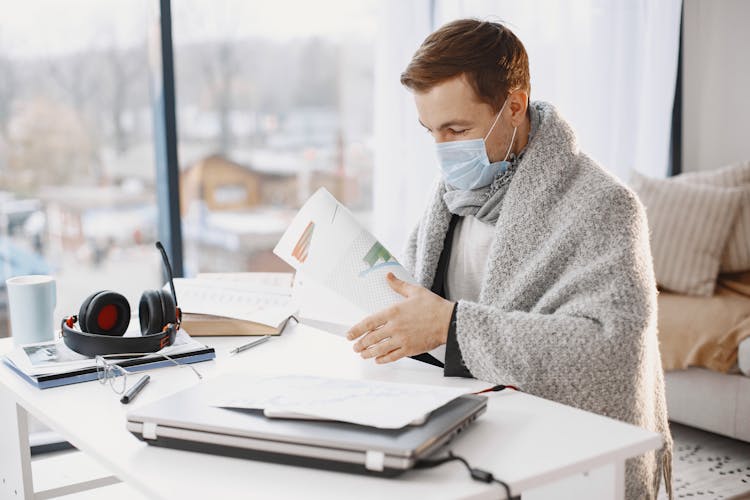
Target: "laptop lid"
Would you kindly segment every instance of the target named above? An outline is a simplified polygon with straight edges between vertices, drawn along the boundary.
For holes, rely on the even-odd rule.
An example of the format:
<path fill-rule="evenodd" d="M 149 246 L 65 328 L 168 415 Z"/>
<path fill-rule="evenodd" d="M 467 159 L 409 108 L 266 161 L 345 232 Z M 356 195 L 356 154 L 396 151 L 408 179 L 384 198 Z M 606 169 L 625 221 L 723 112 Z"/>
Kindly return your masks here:
<path fill-rule="evenodd" d="M 129 430 L 138 437 L 153 445 L 317 467 L 390 475 L 411 468 L 417 460 L 429 456 L 456 436 L 486 409 L 486 397 L 470 395 L 461 396 L 433 412 L 424 424 L 396 429 L 380 429 L 339 422 L 278 419 L 268 419 L 260 411 L 227 409 L 210 406 L 207 402 L 214 400 L 217 393 L 237 384 L 236 375 L 225 375 L 129 412 L 127 416 Z M 347 464 L 354 466 L 354 470 L 343 466 Z"/>

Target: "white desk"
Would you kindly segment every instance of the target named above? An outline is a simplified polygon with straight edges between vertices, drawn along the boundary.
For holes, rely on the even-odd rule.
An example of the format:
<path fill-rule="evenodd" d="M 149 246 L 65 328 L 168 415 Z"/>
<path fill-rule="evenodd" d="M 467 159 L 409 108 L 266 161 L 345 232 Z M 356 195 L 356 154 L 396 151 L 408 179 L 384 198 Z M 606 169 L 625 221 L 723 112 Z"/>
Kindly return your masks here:
<path fill-rule="evenodd" d="M 200 382 L 188 368 L 169 367 L 151 371 L 152 381 L 131 405 L 123 405 L 109 387 L 104 387 L 95 381 L 44 390 L 35 389 L 0 362 L 0 498 L 47 498 L 73 489 L 33 493 L 26 429 L 27 413 L 33 415 L 109 470 L 115 477 L 83 486 L 97 486 L 122 480 L 151 498 L 311 498 L 332 499 L 431 498 L 503 498 L 502 487 L 472 481 L 463 466 L 454 462 L 430 470 L 410 471 L 396 479 L 384 479 L 152 447 L 136 439 L 125 428 L 125 411 Z M 451 449 L 468 459 L 472 466 L 487 469 L 510 485 L 514 495 L 523 492 L 523 498 L 624 498 L 624 460 L 661 446 L 659 434 L 521 393 L 506 391 L 489 395 L 488 412 L 454 442 Z M 459 386 L 475 391 L 492 385 L 482 381 L 444 378 L 440 369 L 408 359 L 382 366 L 362 360 L 351 351 L 350 342 L 301 324 L 290 329 L 282 336 L 230 358 L 228 349 L 246 342 L 246 338 L 203 338 L 217 350 L 217 360 L 194 365 L 207 379 L 226 372 L 267 373 L 297 373 Z M 0 355 L 12 349 L 11 339 L 1 339 Z"/>

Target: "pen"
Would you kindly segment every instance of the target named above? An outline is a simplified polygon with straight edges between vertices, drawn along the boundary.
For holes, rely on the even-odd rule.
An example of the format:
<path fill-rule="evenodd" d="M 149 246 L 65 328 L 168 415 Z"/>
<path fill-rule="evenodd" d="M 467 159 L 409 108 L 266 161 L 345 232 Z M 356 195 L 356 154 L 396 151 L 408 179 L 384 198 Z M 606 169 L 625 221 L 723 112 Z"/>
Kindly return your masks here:
<path fill-rule="evenodd" d="M 135 397 L 147 384 L 150 380 L 150 375 L 144 375 L 129 389 L 124 394 L 121 399 L 121 403 L 126 404 L 132 401 Z"/>
<path fill-rule="evenodd" d="M 230 351 L 230 354 L 237 354 L 252 347 L 259 345 L 271 338 L 271 337 L 267 335 L 248 343 L 243 345 L 235 348 Z"/>

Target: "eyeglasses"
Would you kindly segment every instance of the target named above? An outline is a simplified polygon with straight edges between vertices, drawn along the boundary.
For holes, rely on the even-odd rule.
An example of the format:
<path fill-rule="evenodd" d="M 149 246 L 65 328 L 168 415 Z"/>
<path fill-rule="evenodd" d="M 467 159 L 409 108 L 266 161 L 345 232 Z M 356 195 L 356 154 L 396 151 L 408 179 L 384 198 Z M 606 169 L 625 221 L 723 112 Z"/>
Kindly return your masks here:
<path fill-rule="evenodd" d="M 127 385 L 127 377 L 128 373 L 125 369 L 118 365 L 107 361 L 101 356 L 96 356 L 97 379 L 103 386 L 108 382 L 115 393 L 120 394 L 124 392 Z"/>
<path fill-rule="evenodd" d="M 113 391 L 118 394 L 124 393 L 127 386 L 127 377 L 130 372 L 123 367 L 106 359 L 108 357 L 121 358 L 125 357 L 128 358 L 144 356 L 144 354 L 137 353 L 135 354 L 99 355 L 95 358 L 97 373 L 97 379 L 103 385 L 109 383 Z M 187 364 L 181 364 L 168 355 L 162 354 L 156 354 L 149 353 L 148 356 L 155 356 L 164 358 L 181 368 L 187 367 L 191 369 L 199 379 L 203 378 L 196 368 Z"/>

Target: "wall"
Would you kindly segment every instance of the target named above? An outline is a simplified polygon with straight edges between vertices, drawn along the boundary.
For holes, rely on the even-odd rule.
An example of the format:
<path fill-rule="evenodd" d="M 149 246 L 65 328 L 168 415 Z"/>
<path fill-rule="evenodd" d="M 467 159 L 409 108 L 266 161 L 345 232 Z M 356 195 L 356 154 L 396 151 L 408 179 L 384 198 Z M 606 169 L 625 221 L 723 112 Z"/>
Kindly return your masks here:
<path fill-rule="evenodd" d="M 747 27 L 750 17 L 750 0 L 684 0 L 683 77 L 683 126 L 682 167 L 684 171 L 708 170 L 734 162 L 750 160 L 750 31 Z"/>

